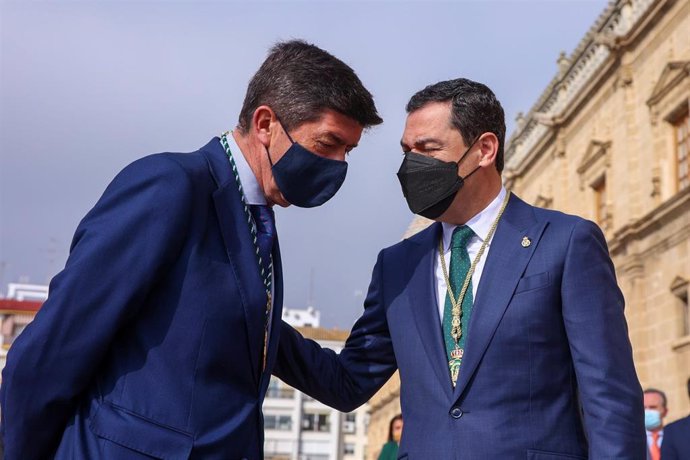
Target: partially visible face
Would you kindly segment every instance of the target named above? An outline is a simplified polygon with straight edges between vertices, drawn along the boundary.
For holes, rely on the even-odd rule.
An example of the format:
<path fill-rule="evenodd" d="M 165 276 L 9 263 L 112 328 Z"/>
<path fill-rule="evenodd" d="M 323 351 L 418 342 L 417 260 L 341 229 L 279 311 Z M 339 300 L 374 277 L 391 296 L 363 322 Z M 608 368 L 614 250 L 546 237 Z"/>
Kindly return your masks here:
<path fill-rule="evenodd" d="M 332 160 L 345 161 L 347 154 L 357 146 L 364 128 L 355 120 L 338 112 L 331 110 L 325 110 L 319 119 L 303 123 L 289 132 L 290 137 L 295 141 L 313 153 Z M 274 129 L 269 149 L 272 161 L 275 165 L 292 145 L 281 124 L 276 122 L 276 129 Z M 268 177 L 263 178 L 265 185 L 264 189 L 269 200 L 282 206 L 288 206 L 289 204 L 282 195 L 271 173 Z M 270 172 L 270 167 L 266 169 Z"/>
<path fill-rule="evenodd" d="M 663 398 L 659 394 L 654 392 L 644 393 L 644 408 L 648 410 L 658 410 L 662 418 L 666 415 L 667 409 L 663 404 Z"/>
<path fill-rule="evenodd" d="M 401 419 L 397 419 L 393 422 L 392 429 L 392 435 L 394 440 L 399 441 L 401 438 L 403 426 L 403 420 Z"/>
<path fill-rule="evenodd" d="M 451 123 L 451 102 L 432 102 L 409 114 L 407 118 L 405 127 L 401 141 L 403 152 L 410 151 L 435 158 L 440 160 L 457 162 L 468 147 L 465 143 L 460 133 Z M 477 166 L 478 160 L 470 161 L 471 152 L 459 166 L 459 175 L 464 176 Z"/>
<path fill-rule="evenodd" d="M 461 134 L 456 127 L 452 125 L 451 102 L 433 102 L 425 105 L 409 114 L 401 141 L 401 146 L 404 153 L 411 152 L 432 158 L 447 163 L 460 163 L 449 167 L 456 169 L 454 174 L 466 179 L 479 169 L 482 158 L 482 151 L 476 143 L 468 148 Z M 471 202 L 476 191 L 472 191 L 474 186 L 469 187 L 465 185 L 460 188 L 454 196 L 451 204 L 440 215 L 436 216 L 438 211 L 432 211 L 431 218 L 438 221 L 451 221 L 455 218 L 452 210 L 459 202 Z M 457 179 L 449 175 L 453 173 L 453 169 L 443 171 L 445 184 L 441 188 L 457 184 Z M 442 195 L 439 199 L 446 197 Z"/>

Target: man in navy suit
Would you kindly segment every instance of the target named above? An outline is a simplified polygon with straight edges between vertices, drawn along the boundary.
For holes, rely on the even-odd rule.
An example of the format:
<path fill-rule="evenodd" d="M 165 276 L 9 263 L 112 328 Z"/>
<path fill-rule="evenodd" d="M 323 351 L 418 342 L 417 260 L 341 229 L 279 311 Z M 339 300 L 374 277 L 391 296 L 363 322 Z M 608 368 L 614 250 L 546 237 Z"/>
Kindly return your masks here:
<path fill-rule="evenodd" d="M 398 174 L 409 207 L 415 213 L 437 221 L 427 229 L 379 253 L 363 312 L 339 356 L 292 331 L 283 328 L 275 374 L 287 383 L 340 410 L 349 411 L 368 400 L 398 368 L 400 372 L 402 413 L 406 424 L 398 453 L 402 459 L 540 459 L 645 459 L 645 447 L 642 393 L 635 371 L 624 313 L 624 302 L 602 232 L 595 224 L 578 217 L 530 206 L 502 188 L 504 111 L 489 87 L 463 78 L 434 84 L 415 94 L 407 105 L 408 116 L 401 143 L 405 156 Z"/>
<path fill-rule="evenodd" d="M 666 426 L 664 430 L 664 438 L 661 447 L 661 460 L 681 460 L 690 459 L 690 415 L 672 423 Z M 688 395 L 690 398 L 690 377 L 687 382 L 687 387 Z"/>
<path fill-rule="evenodd" d="M 281 326 L 282 272 L 271 206 L 318 206 L 334 196 L 347 172 L 346 153 L 357 145 L 364 128 L 381 123 L 372 98 L 350 67 L 321 49 L 301 41 L 277 43 L 250 83 L 236 130 L 211 141 L 195 153 L 165 153 L 148 156 L 126 167 L 113 181 L 77 229 L 65 269 L 51 281 L 50 295 L 35 319 L 17 339 L 8 355 L 2 386 L 2 431 L 7 459 L 260 459 L 263 455 L 263 423 L 261 407 L 275 359 Z"/>

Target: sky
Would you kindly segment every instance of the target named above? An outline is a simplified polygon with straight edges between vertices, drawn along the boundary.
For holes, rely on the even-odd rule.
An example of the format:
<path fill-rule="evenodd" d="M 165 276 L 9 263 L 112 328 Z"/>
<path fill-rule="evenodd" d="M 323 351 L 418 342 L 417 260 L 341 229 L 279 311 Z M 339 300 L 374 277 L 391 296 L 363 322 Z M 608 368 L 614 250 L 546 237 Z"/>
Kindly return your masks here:
<path fill-rule="evenodd" d="M 64 265 L 75 228 L 119 170 L 139 157 L 162 151 L 191 152 L 203 146 L 214 136 L 235 126 L 248 82 L 276 41 L 299 37 L 317 45 L 349 64 L 374 96 L 384 124 L 366 132 L 350 156 L 347 180 L 337 195 L 323 207 L 276 209 L 277 229 L 281 244 L 286 308 L 304 308 L 310 304 L 320 311 L 322 326 L 349 329 L 360 313 L 378 251 L 399 241 L 413 217 L 406 204 L 395 174 L 403 160 L 399 143 L 405 120 L 404 106 L 413 93 L 440 80 L 465 77 L 487 84 L 504 105 L 509 138 L 517 112 L 528 112 L 557 71 L 558 53 L 571 53 L 607 5 L 607 0 L 329 1 L 0 1 L 0 294 L 10 282 L 46 284 Z"/>

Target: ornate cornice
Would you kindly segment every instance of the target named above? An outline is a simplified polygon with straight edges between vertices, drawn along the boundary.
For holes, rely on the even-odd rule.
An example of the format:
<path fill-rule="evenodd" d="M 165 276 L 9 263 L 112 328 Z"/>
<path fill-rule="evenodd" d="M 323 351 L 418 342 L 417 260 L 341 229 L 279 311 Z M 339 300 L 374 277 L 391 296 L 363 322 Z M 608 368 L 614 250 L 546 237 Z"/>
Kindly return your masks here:
<path fill-rule="evenodd" d="M 524 115 L 507 143 L 506 154 L 506 166 L 517 171 L 524 169 L 522 164 L 544 137 L 561 126 L 587 98 L 587 93 L 597 87 L 599 81 L 608 76 L 620 58 L 620 54 L 636 40 L 664 7 L 672 4 L 676 0 L 613 0 L 586 34 L 569 58 L 561 55 L 558 60 L 559 72 L 552 80 L 527 115 Z M 620 75 L 622 83 L 630 83 L 624 73 Z"/>
<path fill-rule="evenodd" d="M 642 239 L 651 233 L 674 219 L 690 215 L 690 188 L 679 192 L 671 198 L 641 218 L 624 226 L 616 231 L 609 243 L 610 252 L 614 255 L 625 252 L 626 247 L 634 241 Z"/>
<path fill-rule="evenodd" d="M 689 283 L 688 280 L 681 276 L 676 276 L 672 282 L 670 286 L 670 290 L 674 296 L 681 298 L 688 295 L 688 287 Z"/>
<path fill-rule="evenodd" d="M 610 151 L 611 141 L 605 141 L 592 140 L 589 145 L 581 162 L 577 169 L 577 174 L 583 174 L 599 161 L 603 159 L 607 167 L 610 163 Z"/>
<path fill-rule="evenodd" d="M 688 61 L 679 61 L 669 62 L 664 69 L 659 77 L 650 97 L 647 101 L 647 106 L 652 107 L 660 101 L 674 88 L 683 81 L 686 77 L 690 75 L 690 60 Z"/>

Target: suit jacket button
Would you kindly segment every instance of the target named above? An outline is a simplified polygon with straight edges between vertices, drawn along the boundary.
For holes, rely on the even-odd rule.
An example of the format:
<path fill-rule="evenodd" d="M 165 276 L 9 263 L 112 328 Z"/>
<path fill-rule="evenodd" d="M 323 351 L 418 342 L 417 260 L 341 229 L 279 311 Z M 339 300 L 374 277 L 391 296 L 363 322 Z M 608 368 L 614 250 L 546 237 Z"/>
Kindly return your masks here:
<path fill-rule="evenodd" d="M 453 407 L 451 410 L 450 414 L 453 418 L 458 419 L 463 415 L 463 411 L 458 407 Z"/>

